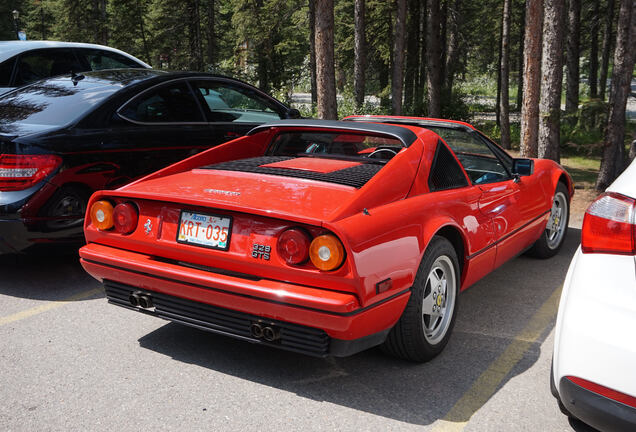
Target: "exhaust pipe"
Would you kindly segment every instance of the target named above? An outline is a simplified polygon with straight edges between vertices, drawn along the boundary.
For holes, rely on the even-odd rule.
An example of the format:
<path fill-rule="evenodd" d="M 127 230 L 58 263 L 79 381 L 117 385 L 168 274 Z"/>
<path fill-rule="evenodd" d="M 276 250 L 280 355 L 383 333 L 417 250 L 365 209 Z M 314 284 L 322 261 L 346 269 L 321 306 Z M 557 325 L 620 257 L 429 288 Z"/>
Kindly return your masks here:
<path fill-rule="evenodd" d="M 271 327 L 267 326 L 267 327 L 263 328 L 263 337 L 266 341 L 271 342 L 272 342 L 280 338 L 280 331 L 279 329 L 275 327 Z"/>
<path fill-rule="evenodd" d="M 264 336 L 263 335 L 263 327 L 258 323 L 254 323 L 250 326 L 250 330 L 253 337 L 261 339 L 260 338 Z"/>
<path fill-rule="evenodd" d="M 134 307 L 136 307 L 140 305 L 140 299 L 139 292 L 134 292 L 130 294 L 129 299 L 129 303 Z"/>
<path fill-rule="evenodd" d="M 139 296 L 139 306 L 142 308 L 146 309 L 151 308 L 153 307 L 153 303 L 151 298 L 147 295 L 143 295 Z"/>

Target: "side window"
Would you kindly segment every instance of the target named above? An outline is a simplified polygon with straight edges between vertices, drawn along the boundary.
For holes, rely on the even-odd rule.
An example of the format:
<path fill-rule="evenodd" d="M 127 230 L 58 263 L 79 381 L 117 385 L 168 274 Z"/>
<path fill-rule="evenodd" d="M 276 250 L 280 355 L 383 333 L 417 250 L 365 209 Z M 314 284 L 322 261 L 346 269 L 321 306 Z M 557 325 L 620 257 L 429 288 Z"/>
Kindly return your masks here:
<path fill-rule="evenodd" d="M 50 50 L 38 50 L 26 53 L 21 55 L 18 60 L 15 82 L 16 86 L 24 85 L 37 80 L 72 72 L 81 72 L 85 70 L 78 61 L 71 49 L 52 49 Z"/>
<path fill-rule="evenodd" d="M 250 88 L 243 88 L 219 82 L 207 81 L 196 81 L 192 83 L 195 91 L 200 94 L 202 101 L 209 110 L 206 114 L 209 122 L 232 122 L 263 123 L 275 120 L 279 120 L 281 117 L 276 111 L 274 105 Z"/>
<path fill-rule="evenodd" d="M 112 52 L 95 49 L 78 49 L 80 55 L 84 56 L 92 71 L 93 70 L 116 69 L 121 68 L 141 68 L 142 66 L 136 62 L 122 55 Z"/>
<path fill-rule="evenodd" d="M 121 108 L 118 112 L 124 118 L 132 121 L 146 123 L 202 122 L 204 121 L 202 114 L 195 99 L 186 83 L 182 82 L 181 83 L 164 86 L 153 89 L 140 95 Z"/>
<path fill-rule="evenodd" d="M 463 130 L 439 127 L 429 127 L 435 132 L 442 137 L 455 154 L 470 178 L 473 184 L 481 184 L 495 182 L 505 180 L 510 177 L 508 172 L 498 157 L 485 142 L 473 134 Z"/>
<path fill-rule="evenodd" d="M 15 57 L 12 58 L 5 61 L 0 64 L 0 87 L 11 87 L 11 79 L 16 59 Z"/>
<path fill-rule="evenodd" d="M 457 162 L 448 149 L 443 143 L 439 142 L 438 143 L 434 159 L 429 176 L 429 190 L 434 191 L 463 187 L 468 185 L 466 178 Z"/>

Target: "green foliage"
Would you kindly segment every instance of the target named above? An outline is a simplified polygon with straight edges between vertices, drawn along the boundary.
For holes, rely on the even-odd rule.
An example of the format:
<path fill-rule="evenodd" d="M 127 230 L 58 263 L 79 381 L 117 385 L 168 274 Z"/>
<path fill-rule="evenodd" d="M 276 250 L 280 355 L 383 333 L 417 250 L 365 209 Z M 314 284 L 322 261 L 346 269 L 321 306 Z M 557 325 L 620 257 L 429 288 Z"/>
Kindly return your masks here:
<path fill-rule="evenodd" d="M 598 99 L 594 99 L 582 104 L 580 109 L 574 113 L 565 116 L 561 124 L 561 147 L 566 154 L 584 154 L 588 156 L 596 155 L 597 156 L 602 153 L 602 144 L 605 127 L 607 123 L 609 108 L 608 104 Z"/>

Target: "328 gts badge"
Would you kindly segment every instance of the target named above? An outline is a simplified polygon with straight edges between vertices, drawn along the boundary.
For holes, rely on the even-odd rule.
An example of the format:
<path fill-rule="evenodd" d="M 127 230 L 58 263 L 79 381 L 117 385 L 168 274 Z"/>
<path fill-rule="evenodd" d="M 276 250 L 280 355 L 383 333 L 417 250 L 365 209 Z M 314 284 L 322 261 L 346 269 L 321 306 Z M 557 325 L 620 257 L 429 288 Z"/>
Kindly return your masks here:
<path fill-rule="evenodd" d="M 253 244 L 252 253 L 252 257 L 258 259 L 269 260 L 271 251 L 271 247 L 272 246 L 255 243 Z"/>

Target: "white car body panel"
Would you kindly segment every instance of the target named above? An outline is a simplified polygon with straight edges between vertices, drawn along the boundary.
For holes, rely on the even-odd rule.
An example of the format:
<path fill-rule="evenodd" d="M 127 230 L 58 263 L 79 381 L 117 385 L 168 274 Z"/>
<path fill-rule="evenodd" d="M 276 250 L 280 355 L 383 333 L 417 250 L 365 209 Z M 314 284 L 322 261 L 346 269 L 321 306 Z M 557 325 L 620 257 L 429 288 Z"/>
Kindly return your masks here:
<path fill-rule="evenodd" d="M 151 66 L 139 59 L 123 51 L 110 47 L 97 44 L 69 42 L 53 41 L 0 41 L 0 63 L 5 61 L 16 55 L 26 52 L 34 50 L 50 48 L 83 48 L 96 49 L 116 53 L 132 60 L 144 67 L 151 68 Z M 16 88 L 14 87 L 0 87 L 0 96 Z"/>
<path fill-rule="evenodd" d="M 571 262 L 563 287 L 555 329 L 555 342 L 553 356 L 553 383 L 557 393 L 564 391 L 559 387 L 563 376 L 577 377 L 636 398 L 636 256 L 602 253 L 583 253 L 580 245 Z M 607 190 L 632 198 L 636 198 L 636 160 L 623 173 Z M 625 405 L 615 409 L 606 404 L 595 415 L 602 412 L 611 429 L 625 421 L 633 422 L 635 410 Z"/>

